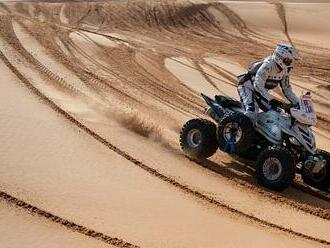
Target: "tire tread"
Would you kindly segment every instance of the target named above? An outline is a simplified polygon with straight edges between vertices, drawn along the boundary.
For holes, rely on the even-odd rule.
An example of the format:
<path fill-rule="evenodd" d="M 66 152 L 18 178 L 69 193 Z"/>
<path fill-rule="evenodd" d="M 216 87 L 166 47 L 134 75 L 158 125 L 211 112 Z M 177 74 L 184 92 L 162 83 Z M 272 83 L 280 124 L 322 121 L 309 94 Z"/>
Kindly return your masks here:
<path fill-rule="evenodd" d="M 327 162 L 326 167 L 326 176 L 323 181 L 317 182 L 313 181 L 306 173 L 302 172 L 302 178 L 304 182 L 306 184 L 321 190 L 328 190 L 330 187 L 330 153 L 326 151 L 322 150 L 320 150 L 320 154 L 325 158 Z"/>
<path fill-rule="evenodd" d="M 291 153 L 287 148 L 280 146 L 270 146 L 263 150 L 259 155 L 256 162 L 256 177 L 259 184 L 267 188 L 277 191 L 282 191 L 288 187 L 292 182 L 295 176 L 295 166 L 294 159 Z M 285 173 L 280 181 L 274 182 L 270 182 L 263 176 L 262 169 L 263 162 L 266 158 L 274 156 L 282 161 L 281 162 L 283 167 L 283 172 Z"/>
<path fill-rule="evenodd" d="M 243 133 L 241 134 L 243 135 L 242 139 L 239 144 L 236 145 L 235 149 L 235 153 L 238 154 L 244 154 L 251 146 L 251 144 L 253 144 L 255 140 L 255 132 L 254 127 L 251 121 L 248 117 L 241 113 L 228 113 L 224 115 L 219 124 L 219 127 L 217 131 L 217 137 L 219 145 L 219 148 L 223 151 L 227 152 L 226 151 L 227 144 L 222 135 L 224 126 L 229 122 L 231 121 L 236 122 L 238 122 L 241 128 Z"/>
<path fill-rule="evenodd" d="M 215 153 L 218 148 L 218 145 L 216 137 L 216 125 L 212 122 L 206 119 L 199 118 L 197 119 L 192 119 L 185 123 L 180 132 L 180 145 L 185 154 L 192 158 L 197 159 L 207 158 L 211 156 Z M 188 149 L 185 140 L 185 136 L 187 131 L 191 126 L 195 126 L 200 129 L 201 129 L 205 137 L 204 138 L 205 142 L 201 148 L 197 150 L 192 151 L 191 149 Z"/>

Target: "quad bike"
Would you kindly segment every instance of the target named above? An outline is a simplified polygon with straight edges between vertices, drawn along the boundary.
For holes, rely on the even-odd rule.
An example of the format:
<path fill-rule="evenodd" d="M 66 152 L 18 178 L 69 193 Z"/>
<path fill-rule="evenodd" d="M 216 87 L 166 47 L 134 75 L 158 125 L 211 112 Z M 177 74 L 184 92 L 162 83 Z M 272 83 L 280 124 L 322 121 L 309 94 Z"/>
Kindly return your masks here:
<path fill-rule="evenodd" d="M 310 93 L 300 96 L 299 107 L 291 104 L 283 104 L 280 108 L 258 113 L 255 124 L 245 115 L 240 102 L 225 96 L 216 96 L 214 100 L 205 95 L 201 94 L 208 106 L 205 113 L 215 121 L 215 123 L 205 119 L 191 119 L 183 126 L 180 136 L 180 144 L 185 155 L 195 160 L 201 160 L 211 156 L 219 149 L 229 153 L 233 153 L 241 157 L 255 160 L 256 178 L 259 184 L 272 190 L 281 191 L 285 189 L 292 183 L 296 172 L 300 173 L 304 182 L 313 187 L 326 191 L 330 186 L 330 153 L 316 148 L 315 139 L 311 126 L 315 125 L 317 120 Z"/>

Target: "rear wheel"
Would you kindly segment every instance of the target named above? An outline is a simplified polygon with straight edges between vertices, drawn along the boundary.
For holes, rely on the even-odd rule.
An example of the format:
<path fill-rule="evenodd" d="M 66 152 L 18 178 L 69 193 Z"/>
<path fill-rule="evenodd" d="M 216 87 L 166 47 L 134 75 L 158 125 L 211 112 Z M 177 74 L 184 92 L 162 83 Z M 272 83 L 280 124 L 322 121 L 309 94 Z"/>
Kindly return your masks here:
<path fill-rule="evenodd" d="M 267 188 L 277 191 L 282 191 L 288 187 L 292 182 L 294 178 L 295 174 L 295 166 L 294 159 L 291 153 L 286 149 L 282 147 L 274 146 L 272 147 L 268 147 L 261 152 L 258 157 L 256 164 L 256 177 L 259 184 Z"/>
<path fill-rule="evenodd" d="M 249 118 L 243 114 L 239 113 L 231 113 L 226 115 L 221 119 L 217 133 L 219 148 L 224 151 L 239 154 L 243 154 L 248 151 L 249 148 L 253 145 L 255 138 L 255 133 L 253 125 Z"/>
<path fill-rule="evenodd" d="M 319 173 L 315 174 L 308 171 L 303 170 L 302 172 L 302 176 L 304 183 L 321 190 L 326 190 L 330 188 L 330 153 L 329 153 L 325 151 L 321 150 L 319 154 L 326 160 L 326 165 Z"/>
<path fill-rule="evenodd" d="M 218 145 L 216 138 L 216 126 L 214 123 L 204 119 L 192 119 L 187 122 L 183 127 L 180 134 L 180 145 L 185 154 L 190 157 L 194 159 L 202 159 L 207 158 L 211 156 L 217 151 Z"/>

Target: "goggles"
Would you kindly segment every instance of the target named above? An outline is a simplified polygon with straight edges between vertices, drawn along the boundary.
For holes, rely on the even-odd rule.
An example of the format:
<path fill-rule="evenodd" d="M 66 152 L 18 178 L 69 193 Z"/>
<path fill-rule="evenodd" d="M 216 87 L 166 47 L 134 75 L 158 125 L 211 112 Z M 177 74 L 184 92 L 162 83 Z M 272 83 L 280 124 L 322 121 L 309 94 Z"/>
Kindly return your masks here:
<path fill-rule="evenodd" d="M 284 60 L 283 58 L 283 62 L 286 66 L 290 66 L 292 64 L 293 60 L 289 58 L 285 58 Z"/>

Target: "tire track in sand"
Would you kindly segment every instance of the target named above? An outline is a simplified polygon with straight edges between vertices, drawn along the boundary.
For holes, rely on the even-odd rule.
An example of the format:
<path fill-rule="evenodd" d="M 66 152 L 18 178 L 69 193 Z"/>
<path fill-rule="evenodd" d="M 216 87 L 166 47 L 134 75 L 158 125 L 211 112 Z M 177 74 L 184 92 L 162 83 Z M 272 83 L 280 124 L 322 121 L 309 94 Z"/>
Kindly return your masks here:
<path fill-rule="evenodd" d="M 318 209 L 300 204 L 294 201 L 278 195 L 271 193 L 259 188 L 256 184 L 224 168 L 220 173 L 222 175 L 228 178 L 236 183 L 245 187 L 261 195 L 266 196 L 275 201 L 283 203 L 289 206 L 302 211 L 309 214 L 319 217 L 323 219 L 330 220 L 330 214 L 322 209 Z M 61 84 L 58 76 L 56 76 L 46 68 L 40 63 L 37 64 L 38 69 L 44 72 L 45 71 L 49 78 L 56 82 Z M 27 51 L 21 47 L 19 47 L 21 52 L 21 56 L 27 56 Z M 305 187 L 303 192 L 309 193 L 310 189 Z M 315 196 L 320 197 L 316 192 L 313 192 Z M 323 200 L 329 200 L 325 197 L 322 197 Z M 16 40 L 15 44 L 20 41 Z M 219 170 L 216 171 L 219 173 Z M 27 57 L 30 58 L 30 56 Z M 309 189 L 309 191 L 306 190 Z"/>
<path fill-rule="evenodd" d="M 282 3 L 278 2 L 274 2 L 276 3 L 272 3 L 275 7 L 278 15 L 281 21 L 284 28 L 284 33 L 291 45 L 293 45 L 293 42 L 290 36 L 288 31 L 288 27 L 286 19 L 286 13 L 285 8 Z"/>
<path fill-rule="evenodd" d="M 238 185 L 243 187 L 245 190 L 249 190 L 262 196 L 266 197 L 275 202 L 283 204 L 311 215 L 313 215 L 326 220 L 330 220 L 330 212 L 322 208 L 312 207 L 302 203 L 299 203 L 284 196 L 279 195 L 267 190 L 262 189 L 255 181 L 247 179 L 245 176 L 236 173 L 224 167 L 220 167 L 217 163 L 210 160 L 206 160 L 202 162 L 192 160 L 187 158 L 198 165 L 214 172 L 229 179 Z M 293 185 L 295 188 L 300 186 L 300 184 L 294 183 Z M 323 199 L 328 201 L 328 198 Z M 301 191 L 305 192 L 303 189 Z"/>
<path fill-rule="evenodd" d="M 142 162 L 136 159 L 124 151 L 120 149 L 76 119 L 71 115 L 60 107 L 53 101 L 43 94 L 28 80 L 15 68 L 2 52 L 0 52 L 0 57 L 8 67 L 32 93 L 39 97 L 43 101 L 51 108 L 66 119 L 93 138 L 121 156 L 147 172 L 163 181 L 172 185 L 184 192 L 210 204 L 242 217 L 262 226 L 266 226 L 276 230 L 302 238 L 307 240 L 314 241 L 321 244 L 330 245 L 330 241 L 313 237 L 266 221 L 252 215 L 245 213 L 226 204 L 220 202 L 216 199 L 210 196 L 208 196 L 181 183 L 168 176 L 161 173 L 159 171 L 148 166 Z M 21 201 L 18 205 L 29 206 L 27 209 L 33 210 L 38 208 Z M 4 199 L 12 199 L 9 195 L 3 192 L 0 197 Z M 55 216 L 54 220 L 50 218 L 52 221 L 61 223 L 62 220 L 66 223 L 64 219 L 58 218 L 57 220 Z M 104 240 L 111 239 L 111 237 L 107 236 Z M 68 227 L 71 225 L 75 223 L 68 223 Z M 95 235 L 93 230 L 88 230 Z M 76 225 L 77 227 L 73 227 L 74 231 L 79 225 Z M 117 241 L 112 238 L 112 242 Z M 123 245 L 127 243 L 119 243 Z"/>
<path fill-rule="evenodd" d="M 220 173 L 218 168 L 217 172 L 226 177 L 229 178 L 236 183 L 245 187 L 261 195 L 266 196 L 275 201 L 280 202 L 289 206 L 310 214 L 314 215 L 323 219 L 330 220 L 330 213 L 326 212 L 322 209 L 312 209 L 303 205 L 301 205 L 296 202 L 272 193 L 266 191 L 259 188 L 258 185 L 250 181 L 243 177 L 241 177 L 233 172 L 228 171 L 230 170 L 225 169 L 222 171 Z M 312 194 L 312 195 L 317 197 L 323 200 L 330 201 L 328 195 L 320 195 L 320 193 L 314 191 L 307 187 L 297 183 L 296 182 L 293 186 L 297 188 L 306 193 Z M 37 64 L 38 69 L 44 72 L 51 77 L 49 78 L 59 83 L 63 83 L 58 79 L 59 77 L 50 71 L 46 68 L 40 63 Z"/>
<path fill-rule="evenodd" d="M 124 248 L 138 248 L 139 246 L 134 245 L 123 240 L 123 239 L 112 237 L 101 232 L 99 232 L 89 228 L 63 218 L 55 215 L 23 201 L 5 192 L 0 191 L 0 199 L 5 201 L 10 204 L 27 211 L 34 215 L 37 215 L 46 219 L 50 221 L 54 222 L 67 228 L 72 231 L 77 232 L 86 236 L 99 240 L 103 242 L 117 247 Z"/>

